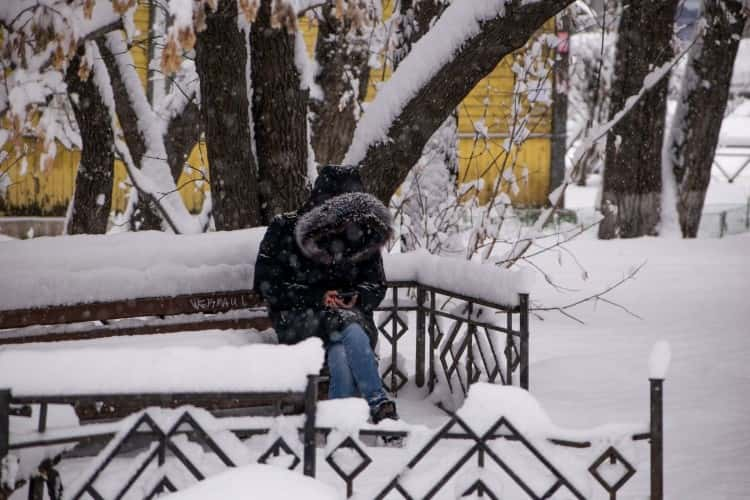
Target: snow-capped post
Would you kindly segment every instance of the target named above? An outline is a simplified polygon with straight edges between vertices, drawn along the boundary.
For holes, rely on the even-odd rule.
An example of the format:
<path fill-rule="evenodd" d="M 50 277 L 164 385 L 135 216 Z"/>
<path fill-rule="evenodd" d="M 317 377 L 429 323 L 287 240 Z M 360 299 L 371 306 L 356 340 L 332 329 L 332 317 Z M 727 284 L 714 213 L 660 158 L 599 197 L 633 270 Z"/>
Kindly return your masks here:
<path fill-rule="evenodd" d="M 316 467 L 316 431 L 315 427 L 316 413 L 316 407 L 318 395 L 318 375 L 307 375 L 307 385 L 305 393 L 305 421 L 303 434 L 303 444 L 304 448 L 303 459 L 303 467 L 304 475 L 311 477 L 315 477 Z"/>
<path fill-rule="evenodd" d="M 418 285 L 417 288 L 416 332 L 416 341 L 415 380 L 417 387 L 423 387 L 425 382 L 425 350 L 426 318 L 425 304 L 426 298 L 426 292 L 423 287 Z"/>
<path fill-rule="evenodd" d="M 521 388 L 529 390 L 529 293 L 519 293 L 519 300 L 520 334 L 520 384 Z"/>
<path fill-rule="evenodd" d="M 649 363 L 650 399 L 650 445 L 651 455 L 650 459 L 651 471 L 651 500 L 663 500 L 663 384 L 671 358 L 670 344 L 666 341 L 659 341 L 654 346 L 651 353 Z"/>
<path fill-rule="evenodd" d="M 11 395 L 10 389 L 0 389 L 0 498 L 3 498 L 3 493 L 5 489 L 4 483 L 10 478 L 4 477 L 7 469 L 7 458 L 9 450 L 9 419 Z M 8 485 L 8 488 L 11 489 L 13 485 Z"/>

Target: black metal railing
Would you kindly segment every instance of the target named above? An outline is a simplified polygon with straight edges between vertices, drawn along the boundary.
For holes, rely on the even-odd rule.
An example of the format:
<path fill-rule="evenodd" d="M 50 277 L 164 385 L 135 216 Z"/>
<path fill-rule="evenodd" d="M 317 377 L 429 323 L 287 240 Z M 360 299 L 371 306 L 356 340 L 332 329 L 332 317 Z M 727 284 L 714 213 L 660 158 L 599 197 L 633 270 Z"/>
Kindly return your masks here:
<path fill-rule="evenodd" d="M 409 326 L 401 313 L 414 313 L 416 346 L 414 379 L 417 386 L 422 387 L 427 383 L 431 392 L 437 379 L 443 378 L 451 391 L 458 388 L 465 394 L 469 385 L 483 378 L 490 382 L 513 386 L 516 371 L 519 386 L 529 390 L 529 294 L 519 294 L 517 306 L 503 305 L 414 282 L 389 282 L 389 290 L 386 298 L 377 310 L 385 314 L 376 325 L 390 348 L 390 363 L 383 373 L 383 382 L 394 395 L 407 383 L 409 377 L 397 366 L 399 343 L 408 332 Z M 445 310 L 447 302 L 453 304 L 452 311 Z"/>
<path fill-rule="evenodd" d="M 456 473 L 469 463 L 478 469 L 476 479 L 466 486 L 462 496 L 473 494 L 485 495 L 489 498 L 500 498 L 500 494 L 481 471 L 501 470 L 521 496 L 533 499 L 549 498 L 560 490 L 577 499 L 586 498 L 581 487 L 568 476 L 569 466 L 564 470 L 544 452 L 550 448 L 597 449 L 581 472 L 588 472 L 612 500 L 616 500 L 620 491 L 637 472 L 637 465 L 629 462 L 615 444 L 611 444 L 600 453 L 592 441 L 550 436 L 529 436 L 520 431 L 518 425 L 504 415 L 498 415 L 493 425 L 479 434 L 465 418 L 447 411 L 448 419 L 419 450 L 403 449 L 412 455 L 403 469 L 393 471 L 376 491 L 366 492 L 374 498 L 384 498 L 395 491 L 404 499 L 431 498 L 447 486 Z M 199 482 L 206 475 L 172 439 L 186 434 L 227 467 L 238 465 L 191 413 L 192 409 L 185 409 L 168 429 L 162 429 L 145 411 L 115 432 L 104 424 L 84 426 L 68 437 L 45 433 L 45 424 L 40 411 L 38 439 L 10 442 L 8 419 L 11 414 L 31 414 L 11 404 L 34 402 L 48 404 L 47 397 L 19 398 L 0 390 L 0 460 L 5 460 L 9 452 L 19 449 L 79 442 L 98 437 L 113 440 L 94 462 L 95 466 L 65 498 L 107 498 L 97 490 L 95 483 L 123 450 L 128 450 L 129 441 L 139 439 L 139 446 L 144 447 L 144 436 L 156 443 L 132 469 L 130 477 L 121 478 L 114 498 L 119 498 L 128 492 L 152 465 L 146 498 L 152 498 L 161 493 L 177 489 L 177 483 L 155 466 L 163 466 L 168 457 L 178 462 Z M 320 472 L 316 459 L 323 441 L 337 428 L 316 426 L 317 377 L 311 375 L 303 397 L 305 402 L 305 417 L 300 417 L 299 438 L 279 435 L 255 460 L 261 464 L 280 454 L 290 454 L 289 469 L 297 470 L 301 464 L 304 475 L 316 477 Z M 359 492 L 356 481 L 377 459 L 363 443 L 363 438 L 372 436 L 409 437 L 411 431 L 402 427 L 396 430 L 365 428 L 343 436 L 342 440 L 324 456 L 325 463 L 343 483 L 349 497 Z M 626 435 L 627 440 L 649 443 L 649 455 L 650 499 L 663 500 L 663 379 L 650 379 L 650 425 L 648 430 Z M 29 499 L 42 499 L 45 486 L 50 499 L 59 499 L 62 491 L 55 460 L 46 460 L 40 466 L 39 473 L 31 479 Z M 440 443 L 459 441 L 470 444 L 443 475 L 425 468 L 425 459 L 452 457 L 439 448 Z M 211 430 L 229 430 L 239 439 L 270 433 L 271 427 L 224 427 L 218 417 L 211 422 Z M 409 477 L 408 470 L 423 478 L 431 473 L 436 477 L 419 493 L 414 493 L 404 479 Z M 336 452 L 347 448 L 360 457 L 357 466 L 339 463 Z M 526 454 L 532 460 L 522 467 L 507 458 L 507 451 Z M 602 473 L 601 468 L 606 464 L 620 464 L 623 472 L 618 478 Z M 531 470 L 543 472 L 547 482 L 542 486 L 530 479 Z M 509 447 L 500 453 L 499 448 L 504 442 Z"/>

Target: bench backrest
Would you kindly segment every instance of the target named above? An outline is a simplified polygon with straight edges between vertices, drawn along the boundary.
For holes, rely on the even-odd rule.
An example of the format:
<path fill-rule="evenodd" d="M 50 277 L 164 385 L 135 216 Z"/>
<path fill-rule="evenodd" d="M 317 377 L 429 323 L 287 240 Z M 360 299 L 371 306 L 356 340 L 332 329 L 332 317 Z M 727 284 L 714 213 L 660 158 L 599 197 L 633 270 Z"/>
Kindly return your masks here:
<path fill-rule="evenodd" d="M 119 335 L 133 335 L 198 330 L 240 328 L 263 330 L 271 326 L 263 301 L 250 289 L 237 291 L 190 294 L 167 297 L 149 297 L 109 302 L 96 302 L 23 309 L 0 310 L 0 344 L 96 338 Z M 115 320 L 151 317 L 117 324 L 107 324 Z M 87 323 L 74 326 L 53 326 L 96 321 L 102 324 Z"/>

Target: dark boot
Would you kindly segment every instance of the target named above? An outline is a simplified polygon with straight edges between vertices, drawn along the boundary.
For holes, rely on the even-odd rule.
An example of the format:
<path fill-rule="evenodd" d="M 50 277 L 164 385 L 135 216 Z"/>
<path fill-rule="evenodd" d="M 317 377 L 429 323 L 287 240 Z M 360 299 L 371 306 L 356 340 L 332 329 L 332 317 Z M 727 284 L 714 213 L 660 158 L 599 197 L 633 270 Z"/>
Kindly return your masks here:
<path fill-rule="evenodd" d="M 372 423 L 376 424 L 385 419 L 400 420 L 396 410 L 396 406 L 394 402 L 389 400 L 387 400 L 378 404 L 375 408 L 371 409 L 371 417 Z"/>

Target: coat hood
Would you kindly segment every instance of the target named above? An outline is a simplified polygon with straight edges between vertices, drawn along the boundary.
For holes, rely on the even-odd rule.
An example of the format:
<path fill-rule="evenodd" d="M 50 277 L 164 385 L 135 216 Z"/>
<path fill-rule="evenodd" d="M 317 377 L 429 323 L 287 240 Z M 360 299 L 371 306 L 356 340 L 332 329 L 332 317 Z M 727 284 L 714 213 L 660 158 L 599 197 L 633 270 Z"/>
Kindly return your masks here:
<path fill-rule="evenodd" d="M 355 165 L 324 165 L 320 169 L 308 200 L 298 212 L 301 214 L 309 211 L 334 197 L 345 193 L 358 192 L 366 192 L 360 177 L 359 171 L 359 167 Z"/>
<path fill-rule="evenodd" d="M 295 226 L 295 239 L 300 249 L 305 256 L 313 260 L 326 265 L 346 262 L 355 263 L 365 260 L 378 252 L 391 236 L 391 218 L 389 210 L 374 196 L 361 192 L 350 192 L 331 197 L 309 211 L 300 215 Z"/>

